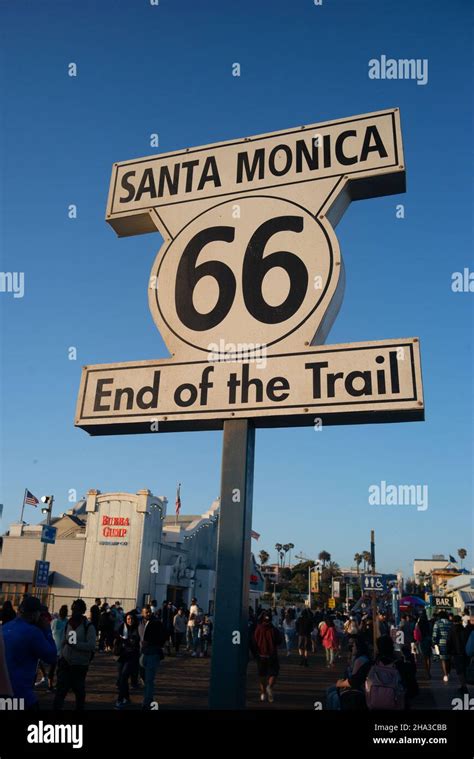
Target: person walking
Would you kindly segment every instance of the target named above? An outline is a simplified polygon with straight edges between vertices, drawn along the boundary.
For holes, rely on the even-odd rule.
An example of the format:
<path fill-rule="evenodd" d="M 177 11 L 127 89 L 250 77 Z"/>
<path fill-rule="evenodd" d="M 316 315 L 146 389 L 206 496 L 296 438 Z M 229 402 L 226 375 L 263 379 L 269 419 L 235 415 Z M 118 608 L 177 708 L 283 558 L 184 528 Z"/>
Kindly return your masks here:
<path fill-rule="evenodd" d="M 118 689 L 118 697 L 114 707 L 117 709 L 122 709 L 130 702 L 129 681 L 131 677 L 132 683 L 137 680 L 139 664 L 140 648 L 140 638 L 138 628 L 139 624 L 135 614 L 132 612 L 128 612 L 117 633 L 116 639 L 114 643 L 114 652 L 118 657 L 118 677 L 117 681 Z"/>
<path fill-rule="evenodd" d="M 53 709 L 62 710 L 66 696 L 71 689 L 75 695 L 76 707 L 77 712 L 84 710 L 86 696 L 85 683 L 89 665 L 94 654 L 96 639 L 96 631 L 93 625 L 87 620 L 85 613 L 87 608 L 83 599 L 76 599 L 71 606 L 71 616 L 65 627 L 65 633 L 60 652 L 56 692 L 53 704 Z"/>
<path fill-rule="evenodd" d="M 331 619 L 327 619 L 325 627 L 321 632 L 322 644 L 325 650 L 327 668 L 334 668 L 334 657 L 338 647 L 338 639 L 334 621 Z"/>
<path fill-rule="evenodd" d="M 154 684 L 156 672 L 160 661 L 164 656 L 163 651 L 163 647 L 167 638 L 167 634 L 163 624 L 152 616 L 151 605 L 146 605 L 142 611 L 142 620 L 139 625 L 140 649 L 140 662 L 143 672 L 143 677 L 145 686 L 142 710 L 150 710 L 154 695 Z"/>
<path fill-rule="evenodd" d="M 171 601 L 168 602 L 166 623 L 163 623 L 166 635 L 166 647 L 168 655 L 170 655 L 174 637 L 174 618 L 177 612 L 177 609 Z"/>
<path fill-rule="evenodd" d="M 466 674 L 469 658 L 466 653 L 466 645 L 471 632 L 471 625 L 463 627 L 462 617 L 459 615 L 454 615 L 453 622 L 448 634 L 446 646 L 446 653 L 452 657 L 452 661 L 460 682 L 459 692 L 462 694 L 469 692 L 466 682 Z"/>
<path fill-rule="evenodd" d="M 444 611 L 440 611 L 438 618 L 433 627 L 432 640 L 435 647 L 439 653 L 443 674 L 443 681 L 447 683 L 449 681 L 450 667 L 451 667 L 450 660 L 451 658 L 447 651 L 447 641 L 452 625 Z"/>
<path fill-rule="evenodd" d="M 298 649 L 300 657 L 300 665 L 303 666 L 308 667 L 308 653 L 311 648 L 311 634 L 313 626 L 313 621 L 308 609 L 304 608 L 300 616 L 296 621 L 296 631 L 298 635 Z"/>
<path fill-rule="evenodd" d="M 102 652 L 106 650 L 110 651 L 113 644 L 114 624 L 112 614 L 108 604 L 104 603 L 101 608 L 99 623 L 99 639 L 98 650 Z"/>
<path fill-rule="evenodd" d="M 189 618 L 187 624 L 187 650 L 192 652 L 190 656 L 194 657 L 197 655 L 196 648 L 197 648 L 198 632 L 198 618 L 196 613 L 190 613 Z"/>
<path fill-rule="evenodd" d="M 416 646 L 414 636 L 415 626 L 415 622 L 409 614 L 404 614 L 401 621 L 400 625 L 400 629 L 403 633 L 403 645 L 408 646 L 410 649 L 411 653 L 416 654 Z"/>
<path fill-rule="evenodd" d="M 291 650 L 294 644 L 294 640 L 296 632 L 296 623 L 294 618 L 290 610 L 288 610 L 285 615 L 283 622 L 283 632 L 286 646 L 287 654 L 288 658 L 291 654 Z"/>
<path fill-rule="evenodd" d="M 176 656 L 179 656 L 179 649 L 185 637 L 186 633 L 186 619 L 184 615 L 184 610 L 180 608 L 175 616 L 173 621 L 174 635 L 174 644 L 175 652 Z"/>
<path fill-rule="evenodd" d="M 50 666 L 48 674 L 48 686 L 49 690 L 53 690 L 54 686 L 54 679 L 57 667 L 57 665 L 65 633 L 67 623 L 68 609 L 67 605 L 62 605 L 60 608 L 58 617 L 52 620 L 51 625 L 51 629 L 57 652 L 57 657 L 54 663 Z"/>
<path fill-rule="evenodd" d="M 415 643 L 417 644 L 417 648 L 423 660 L 426 673 L 428 679 L 431 679 L 432 639 L 431 627 L 425 610 L 423 610 L 420 615 L 415 625 L 413 634 Z"/>
<path fill-rule="evenodd" d="M 101 598 L 96 598 L 94 604 L 90 608 L 90 621 L 93 625 L 95 629 L 98 635 L 99 630 L 100 612 L 101 614 L 100 606 L 101 602 Z"/>
<path fill-rule="evenodd" d="M 38 700 L 33 690 L 33 686 L 38 659 L 50 665 L 56 661 L 57 655 L 56 646 L 51 632 L 51 628 L 45 617 L 41 617 L 41 604 L 38 598 L 27 596 L 20 604 L 18 615 L 11 621 L 1 626 L 4 644 L 6 662 L 14 697 L 24 699 L 25 709 L 33 710 L 38 708 Z"/>
<path fill-rule="evenodd" d="M 200 656 L 203 657 L 208 657 L 208 650 L 212 640 L 212 633 L 213 625 L 208 616 L 205 615 L 201 624 L 199 632 L 200 636 L 200 645 L 201 649 Z"/>
<path fill-rule="evenodd" d="M 273 690 L 279 673 L 278 646 L 281 644 L 282 638 L 280 631 L 272 623 L 272 618 L 271 613 L 264 613 L 256 627 L 254 635 L 255 647 L 259 679 L 260 695 L 260 701 L 264 702 L 267 698 L 271 704 L 274 700 L 274 695 Z"/>

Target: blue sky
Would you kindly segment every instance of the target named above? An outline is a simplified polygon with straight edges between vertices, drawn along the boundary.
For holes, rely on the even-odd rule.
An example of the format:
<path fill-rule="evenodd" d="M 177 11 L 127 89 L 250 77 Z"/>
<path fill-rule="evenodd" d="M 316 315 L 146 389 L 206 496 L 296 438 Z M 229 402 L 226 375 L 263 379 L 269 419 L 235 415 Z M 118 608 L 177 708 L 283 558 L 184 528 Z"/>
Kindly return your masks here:
<path fill-rule="evenodd" d="M 369 548 L 370 529 L 375 528 L 378 569 L 410 573 L 413 559 L 467 548 L 472 567 L 472 421 L 472 294 L 451 292 L 451 274 L 472 264 L 472 80 L 471 55 L 472 5 L 467 1 L 324 0 L 321 7 L 309 0 L 241 2 L 163 0 L 155 7 L 146 0 L 2 2 L 0 243 L 3 271 L 25 272 L 25 296 L 0 293 L 2 328 L 2 478 L 3 528 L 18 518 L 25 486 L 37 495 L 55 493 L 58 512 L 68 507 L 68 490 L 133 491 L 145 487 L 174 501 L 177 480 L 182 482 L 183 513 L 202 513 L 220 491 L 221 432 L 92 438 L 72 425 L 82 364 L 161 358 L 168 354 L 149 312 L 146 291 L 151 266 L 162 241 L 158 234 L 118 239 L 103 219 L 112 162 L 150 154 L 150 134 L 158 132 L 161 152 L 393 107 L 400 107 L 407 173 L 407 194 L 352 203 L 337 229 L 347 273 L 346 296 L 327 343 L 420 336 L 426 410 L 424 423 L 332 427 L 317 433 L 311 429 L 257 431 L 253 522 L 262 539 L 252 547 L 273 551 L 274 542 L 294 542 L 297 552 L 313 557 L 324 548 L 343 566 L 350 565 L 354 552 Z M 424 513 L 411 506 L 369 506 L 368 487 L 381 482 L 429 485 L 429 507 Z M 425 87 L 412 80 L 370 80 L 367 61 L 381 56 L 428 59 L 429 77 Z M 68 219 L 68 204 L 77 204 L 78 219 Z M 405 204 L 405 219 L 396 219 L 395 205 Z M 78 77 L 66 75 L 70 62 L 77 63 Z M 234 62 L 241 64 L 241 77 L 231 76 Z M 68 347 L 77 348 L 77 361 L 68 360 Z M 34 521 L 39 515 L 29 506 L 26 518 Z"/>

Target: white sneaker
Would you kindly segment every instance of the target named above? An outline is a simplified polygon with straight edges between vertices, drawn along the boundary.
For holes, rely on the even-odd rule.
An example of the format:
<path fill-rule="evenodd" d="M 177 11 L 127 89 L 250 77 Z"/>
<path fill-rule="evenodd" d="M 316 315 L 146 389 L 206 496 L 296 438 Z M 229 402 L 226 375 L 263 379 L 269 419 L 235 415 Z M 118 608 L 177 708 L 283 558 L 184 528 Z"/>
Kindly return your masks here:
<path fill-rule="evenodd" d="M 265 695 L 266 694 L 262 693 L 260 695 L 260 700 L 261 702 L 265 702 Z"/>
<path fill-rule="evenodd" d="M 449 677 L 448 675 L 444 675 L 443 678 L 443 682 L 447 682 L 449 681 Z"/>
<path fill-rule="evenodd" d="M 266 691 L 268 697 L 268 701 L 271 703 L 275 702 L 274 701 L 274 698 L 272 690 L 270 686 L 267 686 Z"/>
<path fill-rule="evenodd" d="M 47 679 L 48 678 L 44 677 L 39 680 L 40 681 L 35 682 L 35 687 L 39 687 L 43 685 L 47 684 Z"/>

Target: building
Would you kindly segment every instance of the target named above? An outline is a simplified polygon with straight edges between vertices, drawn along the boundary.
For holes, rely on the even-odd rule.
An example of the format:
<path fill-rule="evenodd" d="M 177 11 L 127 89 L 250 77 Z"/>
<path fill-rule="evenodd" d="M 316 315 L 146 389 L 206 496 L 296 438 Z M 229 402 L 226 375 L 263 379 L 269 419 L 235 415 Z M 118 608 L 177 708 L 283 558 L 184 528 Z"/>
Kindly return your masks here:
<path fill-rule="evenodd" d="M 260 566 L 260 571 L 264 578 L 266 583 L 266 588 L 269 590 L 273 590 L 273 585 L 279 583 L 279 579 L 281 568 L 279 564 L 265 564 Z"/>
<path fill-rule="evenodd" d="M 443 569 L 434 569 L 431 573 L 431 586 L 433 594 L 444 593 L 447 587 L 447 583 L 454 578 L 458 577 L 461 574 L 459 570 L 449 566 Z"/>
<path fill-rule="evenodd" d="M 446 595 L 452 599 L 452 604 L 457 614 L 462 614 L 465 608 L 469 608 L 471 618 L 474 618 L 474 574 L 465 573 L 449 579 L 446 584 Z"/>
<path fill-rule="evenodd" d="M 57 532 L 55 544 L 47 547 L 47 559 L 50 563 L 48 587 L 40 593 L 52 611 L 57 611 L 62 604 L 70 605 L 75 598 L 82 597 L 89 608 L 96 597 L 113 602 L 118 599 L 126 610 L 156 599 L 159 605 L 166 600 L 189 606 L 192 597 L 196 596 L 203 611 L 212 612 L 215 594 L 217 537 L 219 498 L 201 515 L 166 516 L 167 498 L 155 496 L 148 490 L 141 490 L 136 493 L 101 493 L 97 489 L 91 491 L 71 509 L 51 521 Z M 41 525 L 13 524 L 3 537 L 0 558 L 0 601 L 10 598 L 16 606 L 24 594 L 33 592 L 33 577 L 35 561 L 41 557 Z M 254 606 L 263 591 L 263 577 L 252 555 L 249 570 L 249 600 Z"/>
<path fill-rule="evenodd" d="M 443 556 L 445 555 L 433 555 L 431 559 L 414 559 L 413 570 L 415 582 L 419 584 L 420 582 L 420 575 L 426 577 L 431 574 L 433 570 L 445 569 L 453 565 Z"/>

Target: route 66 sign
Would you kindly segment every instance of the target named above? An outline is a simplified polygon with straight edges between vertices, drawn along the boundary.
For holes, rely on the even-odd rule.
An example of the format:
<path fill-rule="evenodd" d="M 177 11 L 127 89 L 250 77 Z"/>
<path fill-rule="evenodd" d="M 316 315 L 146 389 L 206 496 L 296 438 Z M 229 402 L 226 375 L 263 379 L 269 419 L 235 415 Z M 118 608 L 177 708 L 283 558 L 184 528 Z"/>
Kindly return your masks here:
<path fill-rule="evenodd" d="M 212 353 L 225 354 L 225 345 L 265 345 L 272 353 L 324 343 L 342 301 L 344 286 L 344 273 L 339 246 L 333 228 L 351 200 L 405 191 L 405 176 L 398 109 L 366 115 L 116 164 L 113 170 L 106 219 L 121 236 L 160 230 L 165 241 L 153 264 L 149 285 L 149 303 L 152 316 L 171 354 L 177 358 L 204 357 L 217 344 Z"/>
<path fill-rule="evenodd" d="M 336 300 L 338 305 L 342 296 L 343 280 L 339 250 L 335 239 L 314 216 L 298 203 L 261 194 L 225 201 L 207 210 L 191 221 L 158 255 L 153 266 L 149 302 L 153 317 L 172 353 L 179 356 L 195 351 L 207 355 L 211 350 L 221 356 L 228 344 L 241 345 L 252 344 L 280 350 L 294 343 L 294 333 L 304 334 L 308 345 L 315 334 L 324 342 L 323 335 L 318 331 L 323 315 Z M 174 288 L 167 286 L 171 281 L 176 283 Z M 224 341 L 215 339 L 218 334 Z"/>
<path fill-rule="evenodd" d="M 159 431 L 219 429 L 227 418 L 250 418 L 258 426 L 285 426 L 344 423 L 423 419 L 424 410 L 418 338 L 323 346 L 343 299 L 344 268 L 334 228 L 351 201 L 405 191 L 405 175 L 398 108 L 375 113 L 114 164 L 105 218 L 120 237 L 159 231 L 164 241 L 152 265 L 148 288 L 150 311 L 172 358 L 83 367 L 75 424 L 94 434 Z"/>

